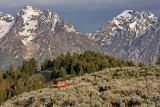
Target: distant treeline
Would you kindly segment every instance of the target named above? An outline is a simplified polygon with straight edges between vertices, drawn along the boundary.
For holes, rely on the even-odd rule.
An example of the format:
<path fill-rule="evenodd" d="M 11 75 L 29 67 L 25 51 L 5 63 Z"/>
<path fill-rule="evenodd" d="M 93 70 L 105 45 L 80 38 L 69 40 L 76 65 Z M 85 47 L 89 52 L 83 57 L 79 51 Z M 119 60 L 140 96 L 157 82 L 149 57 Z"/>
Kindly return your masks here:
<path fill-rule="evenodd" d="M 51 78 L 58 78 L 67 79 L 71 77 L 80 76 L 84 75 L 86 73 L 91 73 L 96 72 L 105 68 L 118 67 L 132 67 L 136 66 L 134 62 L 131 60 L 126 60 L 115 57 L 108 55 L 104 55 L 103 53 L 97 52 L 97 53 L 93 51 L 87 51 L 83 54 L 73 53 L 72 55 L 68 52 L 66 55 L 62 54 L 58 56 L 52 61 L 50 59 L 46 59 L 46 60 L 41 66 L 41 70 L 43 71 L 49 68 L 53 68 L 51 69 L 53 70 Z M 142 65 L 144 64 L 142 63 L 141 63 Z"/>
<path fill-rule="evenodd" d="M 25 60 L 22 65 L 22 67 L 19 67 L 15 70 L 12 65 L 11 63 L 9 68 L 10 69 L 2 72 L 0 72 L 0 105 L 4 103 L 7 99 L 9 99 L 14 96 L 17 95 L 18 95 L 26 91 L 27 92 L 41 88 L 42 88 L 45 82 L 45 80 L 43 76 L 41 75 L 33 75 L 37 73 L 37 63 L 35 59 L 33 57 L 31 60 L 27 61 Z"/>

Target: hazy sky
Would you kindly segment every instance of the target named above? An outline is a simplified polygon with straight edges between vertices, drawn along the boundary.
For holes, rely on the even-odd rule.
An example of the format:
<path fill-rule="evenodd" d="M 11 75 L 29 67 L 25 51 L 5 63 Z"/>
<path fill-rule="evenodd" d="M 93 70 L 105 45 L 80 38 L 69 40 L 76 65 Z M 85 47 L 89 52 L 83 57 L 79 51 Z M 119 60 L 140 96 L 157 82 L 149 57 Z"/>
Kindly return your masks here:
<path fill-rule="evenodd" d="M 18 12 L 20 12 L 21 8 L 28 5 L 37 7 L 41 9 L 42 11 L 48 9 L 50 9 L 52 11 L 57 12 L 60 17 L 68 21 L 76 27 L 74 28 L 76 28 L 82 32 L 92 32 L 95 30 L 100 29 L 102 25 L 103 25 L 109 20 L 113 17 L 118 15 L 119 14 L 123 11 L 127 9 L 131 10 L 136 10 L 140 12 L 143 11 L 148 11 L 153 12 L 156 16 L 160 17 L 160 0 L 1 0 L 0 3 L 0 11 L 4 13 L 8 13 L 15 14 Z"/>

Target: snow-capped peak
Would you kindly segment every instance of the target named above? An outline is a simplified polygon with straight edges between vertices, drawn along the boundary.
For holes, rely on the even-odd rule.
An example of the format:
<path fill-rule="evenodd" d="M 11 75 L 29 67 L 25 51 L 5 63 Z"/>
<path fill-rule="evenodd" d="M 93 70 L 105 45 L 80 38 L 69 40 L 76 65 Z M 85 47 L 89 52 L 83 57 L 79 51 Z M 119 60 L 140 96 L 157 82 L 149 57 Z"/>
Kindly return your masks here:
<path fill-rule="evenodd" d="M 22 7 L 21 14 L 22 15 L 24 19 L 29 18 L 31 18 L 33 16 L 37 16 L 41 13 L 43 13 L 37 8 L 29 6 L 27 6 L 23 8 Z"/>
<path fill-rule="evenodd" d="M 41 12 L 39 9 L 31 6 L 24 6 L 26 7 L 22 8 L 21 12 L 29 14 L 27 13 L 30 13 L 31 15 L 35 15 L 39 13 L 40 12 Z"/>
<path fill-rule="evenodd" d="M 9 22 L 10 22 L 14 20 L 14 17 L 10 14 L 3 14 L 1 11 L 0 13 L 0 20 L 5 20 Z"/>
<path fill-rule="evenodd" d="M 99 47 L 105 48 L 106 46 L 110 46 L 116 38 L 120 38 L 127 35 L 128 38 L 132 38 L 132 40 L 133 40 L 139 37 L 147 31 L 147 30 L 152 28 L 157 24 L 158 20 L 158 19 L 154 14 L 146 12 L 139 12 L 132 10 L 126 10 L 122 12 L 122 13 L 115 17 L 104 25 L 99 31 L 92 34 L 92 39 L 93 39 L 101 46 Z"/>
<path fill-rule="evenodd" d="M 52 28 L 51 29 L 52 32 L 54 32 L 56 24 L 59 20 L 59 15 L 58 17 L 57 13 L 52 12 L 49 10 L 45 10 L 44 12 L 40 11 L 40 9 L 30 6 L 28 6 L 24 7 L 21 11 L 20 17 L 21 17 L 23 21 L 22 28 L 19 32 L 19 35 L 23 36 L 23 40 L 22 41 L 24 45 L 26 45 L 30 42 L 35 38 L 35 32 L 37 28 L 39 25 L 39 24 L 44 26 L 49 24 L 49 26 L 50 24 Z"/>
<path fill-rule="evenodd" d="M 131 19 L 132 18 L 135 11 L 133 10 L 126 10 L 124 11 L 116 17 L 119 18 L 121 18 L 122 17 Z"/>
<path fill-rule="evenodd" d="M 38 24 L 38 21 L 36 17 L 38 17 L 42 12 L 37 8 L 31 6 L 28 6 L 24 7 L 21 11 L 21 16 L 23 20 L 23 24 L 22 31 L 18 33 L 26 38 L 23 40 L 22 41 L 24 45 L 31 41 L 34 37 L 33 35 L 32 37 L 32 31 L 33 31 L 37 28 Z"/>

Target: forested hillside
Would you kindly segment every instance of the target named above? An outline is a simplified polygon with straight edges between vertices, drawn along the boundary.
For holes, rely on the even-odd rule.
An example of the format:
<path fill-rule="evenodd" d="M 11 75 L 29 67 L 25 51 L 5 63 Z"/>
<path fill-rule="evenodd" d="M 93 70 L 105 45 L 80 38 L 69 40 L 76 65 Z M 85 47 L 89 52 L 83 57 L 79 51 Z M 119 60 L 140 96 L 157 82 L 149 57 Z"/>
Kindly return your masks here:
<path fill-rule="evenodd" d="M 37 72 L 37 64 L 35 59 L 33 58 L 28 61 L 25 60 L 20 68 L 19 66 L 15 71 L 12 65 L 11 63 L 10 65 L 10 69 L 5 71 L 0 72 L 0 104 L 3 104 L 6 100 L 11 98 L 12 97 L 16 95 L 22 94 L 23 92 L 27 92 L 41 88 L 43 88 L 45 81 L 44 77 L 40 74 L 36 74 Z"/>
<path fill-rule="evenodd" d="M 117 107 L 159 107 L 160 105 L 160 67 L 156 66 L 147 66 L 149 67 L 138 68 L 140 67 L 108 68 L 107 68 L 101 71 L 94 73 L 90 74 L 86 74 L 83 76 L 79 76 L 72 78 L 68 80 L 70 85 L 69 87 L 63 87 L 59 89 L 54 85 L 49 86 L 49 87 L 23 94 L 13 98 L 12 99 L 7 101 L 3 106 L 4 107 L 25 106 L 31 106 L 36 107 L 34 106 L 42 107 L 46 106 L 47 107 L 63 107 L 71 106 L 82 107 Z"/>
<path fill-rule="evenodd" d="M 42 64 L 40 74 L 37 70 L 37 63 L 35 59 L 33 58 L 28 61 L 24 60 L 22 66 L 16 69 L 15 70 L 11 63 L 10 65 L 10 69 L 2 72 L 0 72 L 0 104 L 2 104 L 8 99 L 16 95 L 22 94 L 23 92 L 27 92 L 41 88 L 45 88 L 45 79 L 48 80 L 53 79 L 51 78 L 57 79 L 64 80 L 72 78 L 76 76 L 81 76 L 87 73 L 90 74 L 106 68 L 118 67 L 122 68 L 123 67 L 132 67 L 136 64 L 132 61 L 120 59 L 112 56 L 106 55 L 103 54 L 103 53 L 91 51 L 87 51 L 83 54 L 80 54 L 76 53 L 72 54 L 68 52 L 66 55 L 62 54 L 58 56 L 52 61 L 48 59 Z M 46 69 L 50 69 L 52 73 L 51 72 L 51 76 L 47 77 L 45 75 L 45 71 Z"/>
<path fill-rule="evenodd" d="M 60 77 L 65 80 L 71 77 L 80 76 L 84 75 L 86 73 L 91 73 L 96 72 L 105 68 L 118 67 L 131 67 L 135 66 L 135 63 L 131 60 L 126 60 L 118 58 L 108 55 L 104 55 L 103 53 L 97 52 L 97 53 L 93 51 L 87 51 L 83 54 L 74 53 L 72 56 L 69 52 L 68 52 L 66 56 L 63 54 L 57 57 L 52 61 L 49 59 L 48 59 L 42 64 L 41 68 L 42 72 L 44 70 L 52 67 L 53 71 L 52 73 L 52 77 L 50 78 L 60 78 Z"/>

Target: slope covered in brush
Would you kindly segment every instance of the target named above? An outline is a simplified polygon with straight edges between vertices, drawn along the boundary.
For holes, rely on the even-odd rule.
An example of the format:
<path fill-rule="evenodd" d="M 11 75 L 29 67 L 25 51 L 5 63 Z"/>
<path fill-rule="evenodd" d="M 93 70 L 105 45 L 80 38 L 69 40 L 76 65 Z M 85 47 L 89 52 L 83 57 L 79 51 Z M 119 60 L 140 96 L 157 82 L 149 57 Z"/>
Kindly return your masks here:
<path fill-rule="evenodd" d="M 79 106 L 77 107 L 84 106 L 107 106 L 111 107 L 120 106 L 124 107 L 125 106 L 139 107 L 146 106 L 160 106 L 160 91 L 159 93 L 160 88 L 159 83 L 160 85 L 160 77 L 159 73 L 160 71 L 160 67 L 156 66 L 154 67 L 147 67 L 141 68 L 135 67 L 121 68 L 117 68 L 105 69 L 101 71 L 95 73 L 89 74 L 87 74 L 83 76 L 73 78 L 69 80 L 68 79 L 70 86 L 68 87 L 63 87 L 59 89 L 54 85 L 52 85 L 47 88 L 42 89 L 23 94 L 13 98 L 7 101 L 3 106 L 11 107 L 18 106 Z"/>

